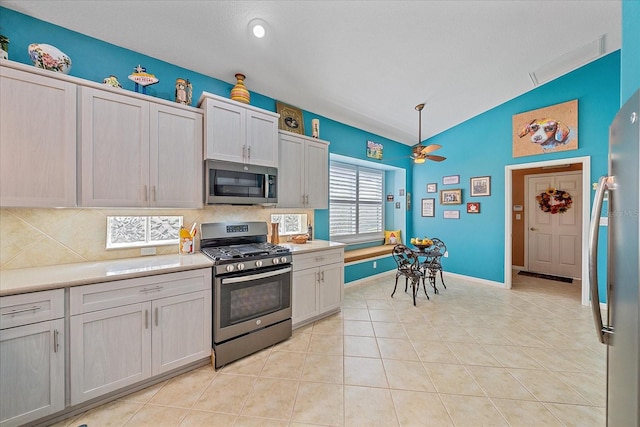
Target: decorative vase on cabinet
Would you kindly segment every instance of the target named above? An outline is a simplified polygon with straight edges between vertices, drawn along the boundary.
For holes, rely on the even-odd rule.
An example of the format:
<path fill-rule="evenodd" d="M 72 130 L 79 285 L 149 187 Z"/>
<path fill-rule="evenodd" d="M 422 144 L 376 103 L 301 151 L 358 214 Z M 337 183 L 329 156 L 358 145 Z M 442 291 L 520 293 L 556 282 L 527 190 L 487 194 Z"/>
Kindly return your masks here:
<path fill-rule="evenodd" d="M 232 88 L 230 98 L 236 101 L 248 104 L 250 103 L 250 94 L 246 87 L 244 83 L 245 75 L 239 73 L 235 75 L 237 81 L 236 85 Z"/>

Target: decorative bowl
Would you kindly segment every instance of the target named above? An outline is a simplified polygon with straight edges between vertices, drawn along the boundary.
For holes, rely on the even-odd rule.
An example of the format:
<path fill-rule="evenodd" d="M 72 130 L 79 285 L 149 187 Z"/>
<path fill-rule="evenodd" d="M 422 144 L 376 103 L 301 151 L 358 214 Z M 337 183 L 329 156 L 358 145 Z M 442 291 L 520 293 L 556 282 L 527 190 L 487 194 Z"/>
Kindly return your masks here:
<path fill-rule="evenodd" d="M 56 47 L 46 44 L 33 43 L 28 46 L 28 52 L 31 60 L 36 67 L 52 71 L 60 72 L 66 74 L 68 74 L 71 68 L 72 63 L 70 58 Z"/>
<path fill-rule="evenodd" d="M 294 243 L 299 244 L 304 244 L 306 243 L 308 239 L 308 235 L 304 234 L 305 235 L 295 235 L 291 237 L 291 241 Z"/>

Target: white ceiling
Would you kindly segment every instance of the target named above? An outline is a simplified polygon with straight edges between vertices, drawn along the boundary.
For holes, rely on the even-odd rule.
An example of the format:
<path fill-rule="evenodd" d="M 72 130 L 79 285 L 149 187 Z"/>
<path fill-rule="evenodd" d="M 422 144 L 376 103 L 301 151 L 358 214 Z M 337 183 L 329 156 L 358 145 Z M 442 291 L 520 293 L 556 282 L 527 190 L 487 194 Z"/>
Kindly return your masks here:
<path fill-rule="evenodd" d="M 567 1 L 563 0 L 529 1 L 485 0 L 465 1 L 206 1 L 0 0 L 2 6 L 230 83 L 235 83 L 234 73 L 246 73 L 246 84 L 249 90 L 408 145 L 414 145 L 418 139 L 418 118 L 414 106 L 425 101 L 422 122 L 422 140 L 430 137 L 535 88 L 528 74 L 572 56 L 576 50 L 604 36 L 604 54 L 621 48 L 621 0 Z M 269 24 L 267 37 L 259 40 L 250 36 L 247 25 L 253 18 L 262 18 Z M 194 99 L 200 95 L 197 87 Z"/>

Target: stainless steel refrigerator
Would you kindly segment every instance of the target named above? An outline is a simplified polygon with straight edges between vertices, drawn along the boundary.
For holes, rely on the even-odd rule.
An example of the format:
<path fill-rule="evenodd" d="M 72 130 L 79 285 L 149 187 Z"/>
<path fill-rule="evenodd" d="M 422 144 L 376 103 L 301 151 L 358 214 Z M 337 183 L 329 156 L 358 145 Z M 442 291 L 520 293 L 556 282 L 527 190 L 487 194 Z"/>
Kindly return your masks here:
<path fill-rule="evenodd" d="M 592 306 L 598 339 L 607 347 L 607 425 L 611 427 L 640 427 L 640 266 L 639 234 L 640 224 L 640 148 L 640 90 L 625 103 L 610 126 L 608 176 L 600 178 L 594 202 L 591 220 L 589 270 Z M 608 212 L 607 243 L 606 318 L 603 322 L 599 303 L 597 262 L 598 258 L 598 231 L 603 199 L 608 192 Z"/>

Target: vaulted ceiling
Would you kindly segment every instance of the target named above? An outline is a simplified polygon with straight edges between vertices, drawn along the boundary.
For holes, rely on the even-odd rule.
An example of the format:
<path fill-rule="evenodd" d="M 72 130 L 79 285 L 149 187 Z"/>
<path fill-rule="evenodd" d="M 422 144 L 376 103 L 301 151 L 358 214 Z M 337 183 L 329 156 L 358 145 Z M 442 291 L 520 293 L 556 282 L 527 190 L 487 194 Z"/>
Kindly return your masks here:
<path fill-rule="evenodd" d="M 408 145 L 418 143 L 418 118 L 414 106 L 425 102 L 422 123 L 422 141 L 498 105 L 533 89 L 536 77 L 539 84 L 621 47 L 621 2 L 617 0 L 566 1 L 562 0 L 523 1 L 493 0 L 457 1 L 201 1 L 0 0 L 2 6 L 230 83 L 235 83 L 234 73 L 244 72 L 249 90 Z M 262 39 L 253 38 L 248 29 L 249 21 L 256 18 L 266 21 L 267 35 Z"/>

